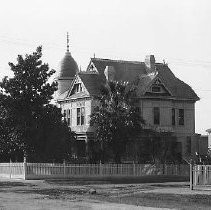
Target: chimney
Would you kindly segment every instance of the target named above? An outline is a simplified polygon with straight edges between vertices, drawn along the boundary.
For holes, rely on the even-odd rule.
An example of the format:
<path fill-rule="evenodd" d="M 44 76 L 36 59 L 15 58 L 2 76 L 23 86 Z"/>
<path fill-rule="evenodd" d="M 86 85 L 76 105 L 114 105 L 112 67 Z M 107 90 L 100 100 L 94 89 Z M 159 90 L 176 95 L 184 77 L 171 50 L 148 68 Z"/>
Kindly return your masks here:
<path fill-rule="evenodd" d="M 115 77 L 115 70 L 113 66 L 106 66 L 104 73 L 105 77 L 106 77 L 107 81 L 114 81 Z"/>
<path fill-rule="evenodd" d="M 155 59 L 154 55 L 147 55 L 145 58 L 145 63 L 147 70 L 148 73 L 152 73 L 155 72 Z"/>

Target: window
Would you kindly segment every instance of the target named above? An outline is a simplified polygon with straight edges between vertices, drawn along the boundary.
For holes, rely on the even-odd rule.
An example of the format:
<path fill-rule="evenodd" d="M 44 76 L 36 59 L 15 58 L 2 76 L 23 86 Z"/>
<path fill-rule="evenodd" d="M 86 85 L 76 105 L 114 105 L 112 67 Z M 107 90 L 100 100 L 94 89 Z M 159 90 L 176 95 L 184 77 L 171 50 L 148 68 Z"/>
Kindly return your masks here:
<path fill-rule="evenodd" d="M 161 92 L 161 87 L 157 85 L 153 85 L 151 89 L 153 91 L 151 92 L 156 92 L 157 93 Z"/>
<path fill-rule="evenodd" d="M 66 110 L 64 110 L 64 111 L 63 115 L 65 120 L 66 117 Z"/>
<path fill-rule="evenodd" d="M 82 91 L 82 87 L 81 83 L 77 83 L 79 84 L 75 84 L 75 92 L 81 92 Z"/>
<path fill-rule="evenodd" d="M 179 125 L 184 125 L 184 109 L 179 109 L 179 118 L 178 116 L 179 120 Z"/>
<path fill-rule="evenodd" d="M 85 121 L 85 108 L 83 107 L 79 108 L 77 108 L 77 125 L 84 125 Z"/>
<path fill-rule="evenodd" d="M 172 108 L 172 125 L 175 125 L 176 124 L 175 117 L 175 108 Z"/>
<path fill-rule="evenodd" d="M 81 109 L 81 125 L 84 125 L 85 113 L 85 108 L 83 106 Z"/>
<path fill-rule="evenodd" d="M 159 107 L 154 107 L 153 111 L 154 117 L 154 123 L 155 125 L 159 125 L 160 123 L 160 111 Z"/>
<path fill-rule="evenodd" d="M 80 125 L 80 121 L 81 109 L 79 108 L 77 108 L 77 125 Z"/>
<path fill-rule="evenodd" d="M 71 119 L 70 109 L 68 109 L 67 112 L 67 123 L 69 127 L 71 123 L 71 122 L 70 118 Z"/>

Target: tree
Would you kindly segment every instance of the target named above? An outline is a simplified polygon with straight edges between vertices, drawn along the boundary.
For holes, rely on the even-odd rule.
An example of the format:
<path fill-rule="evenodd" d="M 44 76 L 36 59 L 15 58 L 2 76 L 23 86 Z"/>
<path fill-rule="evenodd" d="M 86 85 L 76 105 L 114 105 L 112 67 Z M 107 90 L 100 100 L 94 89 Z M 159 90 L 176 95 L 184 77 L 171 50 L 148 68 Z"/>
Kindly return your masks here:
<path fill-rule="evenodd" d="M 0 103 L 1 107 L 1 116 L 0 123 L 3 128 L 8 128 L 9 132 L 4 133 L 11 145 L 10 149 L 22 151 L 26 155 L 32 158 L 37 156 L 44 157 L 47 150 L 50 150 L 51 156 L 58 156 L 57 153 L 51 152 L 58 146 L 66 146 L 62 143 L 66 142 L 70 136 L 73 137 L 73 136 L 63 121 L 60 109 L 50 103 L 53 97 L 54 92 L 57 90 L 57 85 L 55 82 L 49 83 L 49 79 L 55 72 L 55 70 L 50 70 L 48 64 L 42 63 L 41 59 L 42 55 L 42 47 L 38 47 L 36 51 L 24 57 L 18 54 L 17 64 L 9 63 L 9 65 L 14 74 L 13 78 L 4 77 L 4 78 L 0 84 L 2 90 L 1 93 Z M 54 142 L 54 147 L 47 147 Z M 1 137 L 1 143 L 4 143 Z"/>
<path fill-rule="evenodd" d="M 102 153 L 104 155 L 101 159 L 105 160 L 105 153 L 111 149 L 114 155 L 114 159 L 117 163 L 121 162 L 121 158 L 125 151 L 126 147 L 128 143 L 138 137 L 138 136 L 142 130 L 142 125 L 144 124 L 144 120 L 141 117 L 139 109 L 135 106 L 136 100 L 135 88 L 125 82 L 108 82 L 101 90 L 101 94 L 95 98 L 97 104 L 94 109 L 90 122 L 95 128 L 96 138 L 98 142 L 100 142 Z"/>

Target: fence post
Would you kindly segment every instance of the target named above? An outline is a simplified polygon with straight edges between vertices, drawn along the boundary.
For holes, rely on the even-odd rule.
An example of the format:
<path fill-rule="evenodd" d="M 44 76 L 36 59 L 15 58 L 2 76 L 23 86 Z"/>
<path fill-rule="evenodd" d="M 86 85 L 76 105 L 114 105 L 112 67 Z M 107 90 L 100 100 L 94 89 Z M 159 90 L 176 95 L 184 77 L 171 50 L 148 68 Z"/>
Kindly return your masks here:
<path fill-rule="evenodd" d="M 23 168 L 23 172 L 24 180 L 28 179 L 27 178 L 27 168 L 26 157 L 24 156 Z"/>
<path fill-rule="evenodd" d="M 202 170 L 203 172 L 203 184 L 205 185 L 207 182 L 207 178 L 206 180 L 207 176 L 206 177 L 207 174 L 206 165 L 204 165 Z"/>
<path fill-rule="evenodd" d="M 102 176 L 102 164 L 100 159 L 99 170 L 99 175 Z"/>
<path fill-rule="evenodd" d="M 192 161 L 190 161 L 190 190 L 193 190 L 193 168 Z"/>
<path fill-rule="evenodd" d="M 66 163 L 64 158 L 63 163 L 63 170 L 64 168 L 63 172 L 64 178 L 66 175 Z"/>
<path fill-rule="evenodd" d="M 135 163 L 133 160 L 133 176 L 135 176 L 136 172 Z"/>
<path fill-rule="evenodd" d="M 9 177 L 11 180 L 12 176 L 12 171 L 11 166 L 12 162 L 10 158 L 9 167 Z"/>

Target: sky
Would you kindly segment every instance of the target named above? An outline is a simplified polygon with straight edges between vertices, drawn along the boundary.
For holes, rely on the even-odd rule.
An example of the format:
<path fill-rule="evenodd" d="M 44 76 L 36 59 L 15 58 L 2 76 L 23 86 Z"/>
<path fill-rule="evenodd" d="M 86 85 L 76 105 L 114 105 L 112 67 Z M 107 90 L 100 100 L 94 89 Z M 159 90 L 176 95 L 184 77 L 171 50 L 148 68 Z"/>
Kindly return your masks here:
<path fill-rule="evenodd" d="M 58 71 L 59 67 L 59 63 L 63 57 L 66 50 L 66 33 L 69 32 L 70 44 L 70 50 L 74 58 L 84 71 L 94 53 L 96 57 L 127 60 L 144 61 L 145 56 L 149 54 L 154 54 L 157 62 L 167 62 L 174 74 L 193 88 L 200 98 L 200 101 L 196 103 L 196 132 L 202 134 L 206 134 L 205 130 L 211 127 L 211 26 L 210 22 L 211 18 L 211 0 L 205 0 L 105 0 L 31 0 L 9 0 L 5 1 L 1 1 L 0 12 L 0 77 L 12 75 L 7 62 L 15 62 L 18 54 L 24 55 L 28 53 L 32 53 L 38 45 L 43 45 L 43 60 L 48 63 L 50 67 Z"/>

